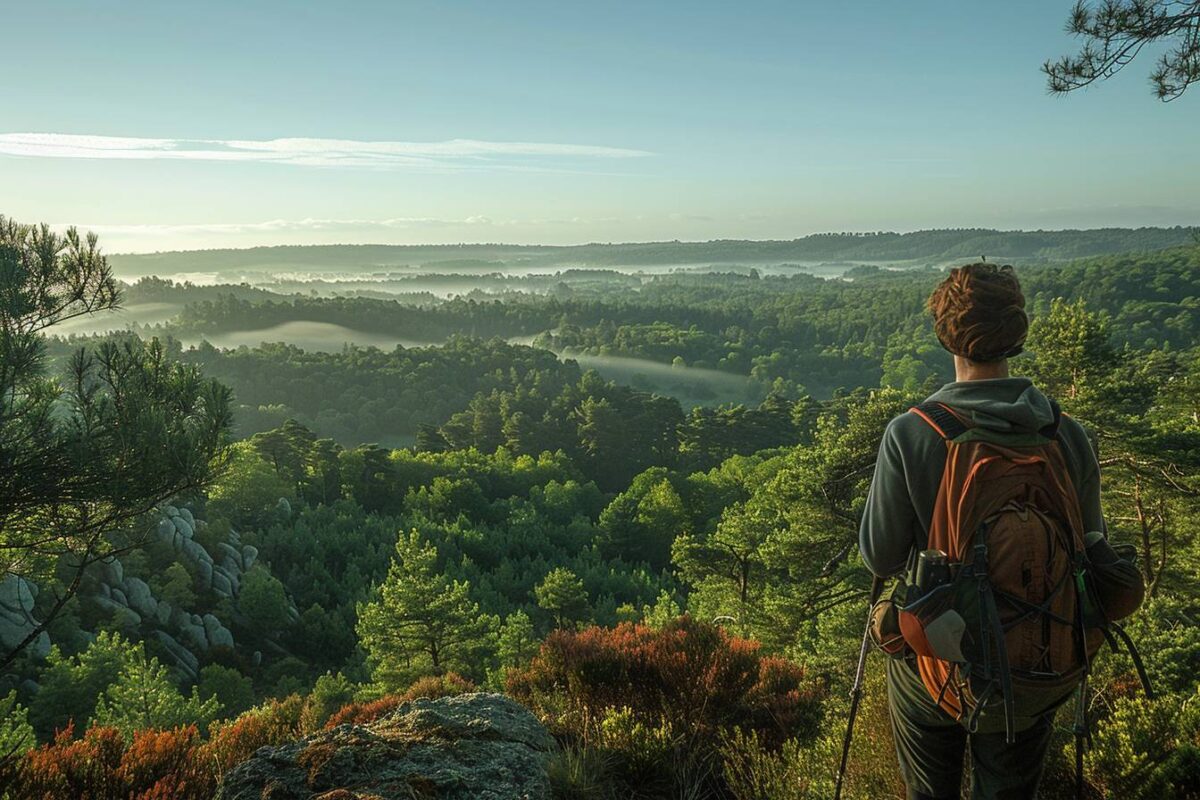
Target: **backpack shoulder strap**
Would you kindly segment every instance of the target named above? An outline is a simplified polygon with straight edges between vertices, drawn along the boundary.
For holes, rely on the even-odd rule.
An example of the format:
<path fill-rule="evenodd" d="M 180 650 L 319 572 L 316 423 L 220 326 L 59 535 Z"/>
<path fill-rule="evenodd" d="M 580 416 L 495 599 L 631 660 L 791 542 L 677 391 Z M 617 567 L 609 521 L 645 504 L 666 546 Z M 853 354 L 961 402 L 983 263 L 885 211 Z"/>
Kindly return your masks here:
<path fill-rule="evenodd" d="M 950 410 L 946 405 L 936 402 L 927 402 L 910 408 L 910 412 L 915 414 L 921 418 L 945 440 L 954 440 L 963 434 L 969 429 L 959 416 Z"/>

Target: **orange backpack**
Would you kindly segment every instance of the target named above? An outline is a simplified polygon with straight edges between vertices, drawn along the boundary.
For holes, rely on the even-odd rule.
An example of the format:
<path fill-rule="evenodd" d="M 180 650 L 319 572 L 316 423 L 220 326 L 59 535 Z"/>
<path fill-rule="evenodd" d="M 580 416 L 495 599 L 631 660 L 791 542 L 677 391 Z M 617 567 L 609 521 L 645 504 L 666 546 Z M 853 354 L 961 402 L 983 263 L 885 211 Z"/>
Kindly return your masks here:
<path fill-rule="evenodd" d="M 927 548 L 946 554 L 946 578 L 936 587 L 908 585 L 899 613 L 900 630 L 916 656 L 920 676 L 933 699 L 972 732 L 986 719 L 990 728 L 1001 709 L 1008 740 L 1013 740 L 1015 718 L 1037 716 L 1058 706 L 1085 683 L 1091 661 L 1106 636 L 1088 598 L 1084 536 L 1079 501 L 1057 438 L 1059 411 L 1055 404 L 1055 422 L 1036 433 L 1006 433 L 975 426 L 947 406 L 931 402 L 912 409 L 944 439 L 946 462 L 930 525 Z"/>

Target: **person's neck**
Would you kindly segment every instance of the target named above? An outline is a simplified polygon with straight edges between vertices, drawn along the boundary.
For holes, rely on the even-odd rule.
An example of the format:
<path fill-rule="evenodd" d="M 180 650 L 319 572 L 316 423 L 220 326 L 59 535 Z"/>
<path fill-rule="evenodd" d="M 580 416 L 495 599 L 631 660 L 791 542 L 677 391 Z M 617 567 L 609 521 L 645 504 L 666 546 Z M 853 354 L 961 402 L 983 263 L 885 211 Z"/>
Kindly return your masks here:
<path fill-rule="evenodd" d="M 956 378 L 957 382 L 985 380 L 1009 377 L 1008 359 L 992 362 L 974 362 L 959 356 L 955 356 L 954 361 Z"/>

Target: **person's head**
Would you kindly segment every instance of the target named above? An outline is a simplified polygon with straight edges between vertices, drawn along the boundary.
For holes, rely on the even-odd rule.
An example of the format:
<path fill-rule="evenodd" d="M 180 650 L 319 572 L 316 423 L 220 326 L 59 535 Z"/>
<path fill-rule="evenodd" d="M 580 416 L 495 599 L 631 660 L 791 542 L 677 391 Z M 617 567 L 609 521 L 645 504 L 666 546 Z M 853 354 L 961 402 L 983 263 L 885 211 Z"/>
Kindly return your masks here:
<path fill-rule="evenodd" d="M 1003 367 L 1008 359 L 1022 352 L 1028 329 L 1028 318 L 1024 310 L 1025 300 L 1018 280 L 1010 265 L 999 266 L 981 262 L 956 268 L 935 288 L 927 303 L 933 316 L 935 333 L 942 347 L 974 368 Z"/>

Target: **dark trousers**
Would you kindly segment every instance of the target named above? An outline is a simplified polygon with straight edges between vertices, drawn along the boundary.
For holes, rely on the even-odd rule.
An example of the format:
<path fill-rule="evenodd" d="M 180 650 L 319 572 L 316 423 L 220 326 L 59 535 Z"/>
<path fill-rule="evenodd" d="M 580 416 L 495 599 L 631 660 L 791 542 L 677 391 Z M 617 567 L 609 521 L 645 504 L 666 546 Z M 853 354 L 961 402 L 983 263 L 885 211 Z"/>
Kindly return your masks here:
<path fill-rule="evenodd" d="M 907 787 L 907 800 L 957 800 L 960 796 L 964 751 L 969 744 L 972 761 L 972 800 L 1031 800 L 1035 798 L 1052 732 L 1052 714 L 1021 722 L 1014 744 L 1007 744 L 1003 732 L 969 734 L 961 725 L 934 703 L 911 662 L 892 659 L 886 666 L 890 713 L 901 773 Z"/>

